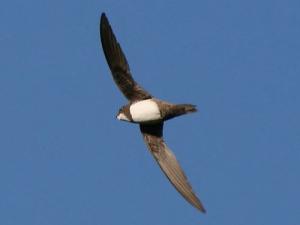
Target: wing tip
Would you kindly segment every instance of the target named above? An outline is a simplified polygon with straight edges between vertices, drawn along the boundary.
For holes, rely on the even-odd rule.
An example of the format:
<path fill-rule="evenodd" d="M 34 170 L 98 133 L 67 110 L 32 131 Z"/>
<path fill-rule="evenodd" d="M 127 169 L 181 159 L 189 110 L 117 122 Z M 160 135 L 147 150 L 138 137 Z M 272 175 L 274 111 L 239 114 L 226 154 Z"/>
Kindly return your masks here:
<path fill-rule="evenodd" d="M 106 24 L 108 24 L 108 20 L 106 16 L 105 12 L 102 12 L 100 18 L 100 26 L 102 27 Z"/>
<path fill-rule="evenodd" d="M 207 213 L 206 209 L 201 205 L 195 207 L 200 211 L 205 214 Z"/>
<path fill-rule="evenodd" d="M 196 195 L 194 201 L 190 201 L 188 200 L 189 203 L 201 212 L 205 214 L 207 212 L 203 205 L 197 196 Z"/>
<path fill-rule="evenodd" d="M 106 17 L 106 13 L 104 12 L 103 12 L 101 14 L 101 20 L 108 18 Z"/>

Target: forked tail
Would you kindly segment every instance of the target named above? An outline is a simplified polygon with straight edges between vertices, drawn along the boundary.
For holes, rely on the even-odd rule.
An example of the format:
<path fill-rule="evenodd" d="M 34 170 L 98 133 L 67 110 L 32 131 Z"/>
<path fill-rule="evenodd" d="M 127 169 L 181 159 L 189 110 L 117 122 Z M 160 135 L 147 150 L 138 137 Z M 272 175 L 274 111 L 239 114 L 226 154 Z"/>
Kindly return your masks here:
<path fill-rule="evenodd" d="M 182 115 L 189 113 L 192 113 L 197 111 L 196 106 L 191 104 L 178 104 L 176 105 L 172 105 L 174 106 L 170 107 L 170 111 L 169 109 L 168 112 L 165 118 L 166 120 Z"/>
<path fill-rule="evenodd" d="M 183 109 L 185 113 L 189 113 L 196 112 L 197 110 L 195 105 L 189 104 L 178 104 L 180 105 L 175 105 L 178 107 Z"/>

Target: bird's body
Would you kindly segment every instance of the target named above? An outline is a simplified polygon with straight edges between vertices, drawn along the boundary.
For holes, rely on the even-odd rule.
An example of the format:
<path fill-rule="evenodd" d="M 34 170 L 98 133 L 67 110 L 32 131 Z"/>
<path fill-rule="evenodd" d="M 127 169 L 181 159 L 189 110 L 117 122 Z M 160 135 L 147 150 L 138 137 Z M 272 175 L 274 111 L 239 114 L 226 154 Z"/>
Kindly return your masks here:
<path fill-rule="evenodd" d="M 154 157 L 158 164 L 169 180 L 181 195 L 196 208 L 205 213 L 205 210 L 202 204 L 194 192 L 178 162 L 172 151 L 168 148 L 163 139 L 163 126 L 165 121 L 181 115 L 193 112 L 196 112 L 196 106 L 189 104 L 174 104 L 155 98 L 135 82 L 131 74 L 130 69 L 125 56 L 112 30 L 107 18 L 103 12 L 100 21 L 100 34 L 103 51 L 108 64 L 113 76 L 113 78 L 119 88 L 128 100 L 128 104 L 123 106 L 119 111 L 117 117 L 120 120 L 139 124 L 144 140 L 149 150 Z"/>
<path fill-rule="evenodd" d="M 149 123 L 158 121 L 162 120 L 161 112 L 157 103 L 151 99 L 146 99 L 148 100 L 143 100 L 135 102 L 129 105 L 129 111 L 131 119 L 126 121 L 137 123 Z M 127 115 L 125 114 L 124 114 L 125 116 Z"/>
<path fill-rule="evenodd" d="M 154 98 L 143 100 L 131 103 L 122 107 L 119 112 L 117 116 L 118 119 L 134 123 L 146 124 L 153 123 L 151 124 L 160 122 L 188 113 L 192 112 L 196 112 L 195 106 L 190 104 L 173 104 Z"/>

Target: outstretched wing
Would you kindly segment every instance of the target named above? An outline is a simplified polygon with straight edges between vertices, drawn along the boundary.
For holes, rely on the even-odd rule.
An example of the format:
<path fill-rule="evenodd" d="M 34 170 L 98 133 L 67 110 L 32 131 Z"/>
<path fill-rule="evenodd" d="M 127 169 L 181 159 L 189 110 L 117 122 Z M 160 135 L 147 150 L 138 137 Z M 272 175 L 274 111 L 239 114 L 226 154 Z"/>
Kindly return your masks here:
<path fill-rule="evenodd" d="M 158 124 L 146 125 L 140 124 L 140 129 L 143 135 L 145 141 L 150 151 L 156 160 L 160 167 L 167 177 L 172 184 L 183 197 L 196 208 L 203 212 L 206 212 L 202 204 L 196 195 L 193 191 L 191 186 L 188 181 L 175 156 L 165 143 L 163 139 L 163 123 Z"/>
<path fill-rule="evenodd" d="M 119 88 L 128 100 L 132 102 L 134 101 L 147 99 L 151 98 L 151 95 L 137 84 L 132 77 L 128 63 L 119 43 L 118 43 L 106 16 L 103 12 L 100 21 L 100 34 L 102 46 L 104 53 L 106 59 L 112 74 L 115 82 Z"/>

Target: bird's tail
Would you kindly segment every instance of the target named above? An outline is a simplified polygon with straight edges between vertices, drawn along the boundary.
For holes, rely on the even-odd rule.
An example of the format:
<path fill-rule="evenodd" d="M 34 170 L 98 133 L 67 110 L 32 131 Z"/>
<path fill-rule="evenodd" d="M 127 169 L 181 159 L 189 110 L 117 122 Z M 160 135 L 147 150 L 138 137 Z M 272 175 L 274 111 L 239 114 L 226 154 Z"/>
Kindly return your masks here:
<path fill-rule="evenodd" d="M 180 105 L 176 105 L 176 106 L 186 113 L 190 113 L 195 112 L 197 111 L 196 106 L 191 104 L 178 104 Z"/>
<path fill-rule="evenodd" d="M 166 120 L 182 115 L 189 113 L 192 113 L 197 111 L 196 106 L 191 104 L 176 104 L 178 105 L 173 105 L 170 109 L 166 116 Z"/>

